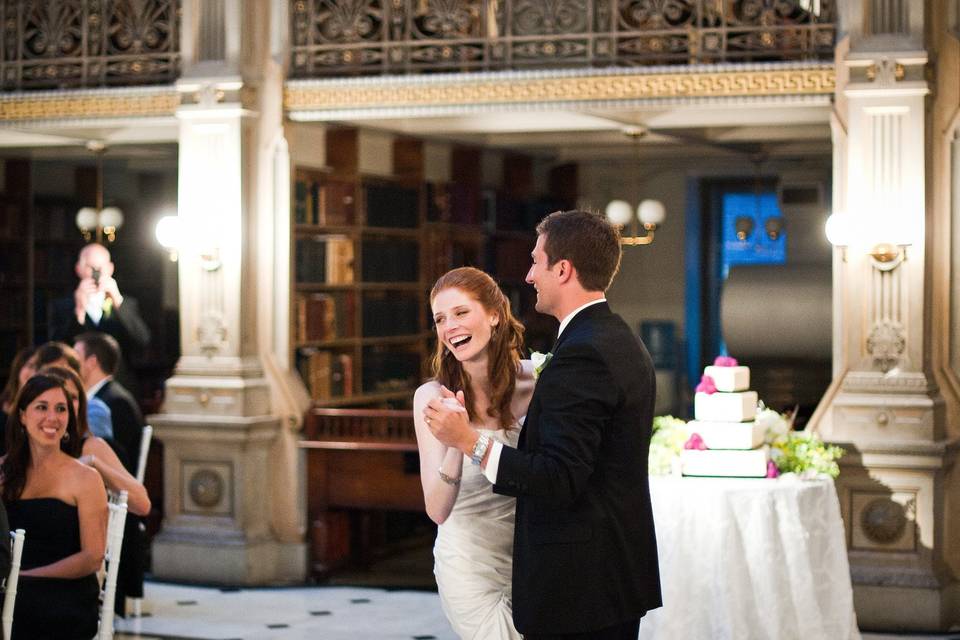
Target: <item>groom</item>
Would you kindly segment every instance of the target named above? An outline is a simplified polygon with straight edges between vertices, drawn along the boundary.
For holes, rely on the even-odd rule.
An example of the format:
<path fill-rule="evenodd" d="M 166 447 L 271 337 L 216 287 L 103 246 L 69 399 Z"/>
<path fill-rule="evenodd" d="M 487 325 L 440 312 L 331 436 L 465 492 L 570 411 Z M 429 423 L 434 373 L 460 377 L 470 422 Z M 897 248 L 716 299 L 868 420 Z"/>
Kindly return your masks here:
<path fill-rule="evenodd" d="M 459 448 L 484 470 L 496 493 L 517 496 L 513 575 L 513 615 L 516 627 L 528 639 L 637 639 L 641 616 L 661 605 L 657 550 L 648 484 L 647 464 L 655 396 L 654 368 L 647 350 L 625 322 L 610 310 L 603 295 L 620 266 L 621 250 L 618 230 L 598 215 L 579 211 L 555 212 L 541 221 L 526 281 L 537 289 L 536 310 L 558 318 L 561 328 L 550 359 L 539 375 L 516 450 L 502 445 L 459 421 L 438 420 L 446 410 L 441 400 L 432 401 L 426 411 L 430 428 L 441 442 Z"/>

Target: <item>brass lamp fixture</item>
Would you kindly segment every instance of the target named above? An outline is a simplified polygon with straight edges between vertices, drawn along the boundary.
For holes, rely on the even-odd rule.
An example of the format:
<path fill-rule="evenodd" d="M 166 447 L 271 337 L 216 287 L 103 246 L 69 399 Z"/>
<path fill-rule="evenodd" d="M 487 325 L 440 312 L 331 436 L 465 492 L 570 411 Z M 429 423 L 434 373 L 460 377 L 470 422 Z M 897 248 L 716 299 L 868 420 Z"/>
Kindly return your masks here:
<path fill-rule="evenodd" d="M 890 271 L 894 269 L 906 260 L 906 251 L 911 242 L 874 241 L 872 243 L 868 241 L 863 249 L 866 254 L 870 257 L 873 267 L 881 271 Z M 855 237 L 852 222 L 845 213 L 834 213 L 827 218 L 825 230 L 828 241 L 834 246 L 842 249 L 842 259 L 846 263 L 848 249 L 853 243 Z"/>
<path fill-rule="evenodd" d="M 621 228 L 621 244 L 628 246 L 648 245 L 653 243 L 657 227 L 663 223 L 666 213 L 663 203 L 657 200 L 647 199 L 640 201 L 634 215 L 634 210 L 630 203 L 621 199 L 614 199 L 608 203 L 605 209 L 605 215 L 611 223 Z M 639 167 L 639 141 L 648 133 L 644 127 L 625 127 L 622 133 L 631 139 L 638 157 L 637 161 Z M 638 223 L 643 227 L 644 232 L 641 236 Z M 628 224 L 630 229 L 629 234 L 624 230 Z"/>
<path fill-rule="evenodd" d="M 95 207 L 83 207 L 77 212 L 75 221 L 85 240 L 89 243 L 95 235 L 97 243 L 102 243 L 105 236 L 107 243 L 115 242 L 117 230 L 123 225 L 124 219 L 123 212 L 116 206 L 103 207 L 103 156 L 106 151 L 106 145 L 100 141 L 88 141 L 85 147 L 95 154 L 97 159 L 96 176 L 96 202 Z"/>
<path fill-rule="evenodd" d="M 610 222 L 623 228 L 630 224 L 629 236 L 624 233 L 621 237 L 621 244 L 629 246 L 647 245 L 653 243 L 656 229 L 665 220 L 665 208 L 662 201 L 647 199 L 640 202 L 634 215 L 633 209 L 629 203 L 623 200 L 613 200 L 606 207 L 605 214 Z M 638 220 L 644 230 L 644 235 L 639 235 Z"/>

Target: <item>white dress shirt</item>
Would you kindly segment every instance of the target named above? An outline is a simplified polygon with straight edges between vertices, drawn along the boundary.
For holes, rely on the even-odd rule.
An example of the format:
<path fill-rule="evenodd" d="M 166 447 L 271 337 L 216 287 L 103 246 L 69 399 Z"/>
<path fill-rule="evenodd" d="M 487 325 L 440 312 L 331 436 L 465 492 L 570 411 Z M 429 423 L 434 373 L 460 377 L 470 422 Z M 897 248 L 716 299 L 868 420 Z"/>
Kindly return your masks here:
<path fill-rule="evenodd" d="M 496 483 L 496 480 L 499 467 L 499 462 L 502 451 L 504 445 L 498 441 L 494 440 L 491 445 L 491 449 L 486 466 L 483 471 L 485 477 L 492 483 Z M 566 316 L 560 323 L 558 334 L 558 338 L 576 315 L 587 307 L 606 301 L 606 297 L 601 298 L 587 302 L 574 310 Z"/>

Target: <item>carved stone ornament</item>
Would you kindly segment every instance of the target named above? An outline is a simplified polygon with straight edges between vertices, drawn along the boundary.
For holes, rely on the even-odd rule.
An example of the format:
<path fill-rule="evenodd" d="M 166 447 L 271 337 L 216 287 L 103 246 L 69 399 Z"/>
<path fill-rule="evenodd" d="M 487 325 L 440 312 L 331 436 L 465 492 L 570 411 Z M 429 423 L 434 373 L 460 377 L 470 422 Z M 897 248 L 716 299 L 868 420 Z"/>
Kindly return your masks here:
<path fill-rule="evenodd" d="M 901 325 L 890 322 L 882 322 L 874 325 L 866 341 L 866 348 L 873 360 L 875 365 L 884 373 L 893 368 L 899 361 L 906 348 L 906 341 Z"/>
<path fill-rule="evenodd" d="M 868 67 L 865 72 L 867 79 L 871 82 L 875 82 L 881 86 L 890 86 L 904 79 L 905 75 L 905 69 L 903 65 L 889 58 L 883 58 Z"/>
<path fill-rule="evenodd" d="M 221 313 L 214 311 L 208 311 L 202 317 L 199 325 L 197 329 L 197 337 L 200 349 L 210 358 L 220 352 L 226 345 L 227 329 Z"/>
<path fill-rule="evenodd" d="M 907 525 L 907 517 L 905 507 L 887 498 L 878 498 L 868 503 L 861 512 L 860 525 L 863 532 L 870 540 L 878 544 L 891 544 L 897 541 L 903 534 Z"/>
<path fill-rule="evenodd" d="M 189 481 L 189 494 L 194 503 L 199 506 L 205 508 L 211 508 L 219 504 L 223 497 L 225 485 L 224 481 L 220 474 L 211 469 L 206 468 L 199 470 L 192 475 Z"/>

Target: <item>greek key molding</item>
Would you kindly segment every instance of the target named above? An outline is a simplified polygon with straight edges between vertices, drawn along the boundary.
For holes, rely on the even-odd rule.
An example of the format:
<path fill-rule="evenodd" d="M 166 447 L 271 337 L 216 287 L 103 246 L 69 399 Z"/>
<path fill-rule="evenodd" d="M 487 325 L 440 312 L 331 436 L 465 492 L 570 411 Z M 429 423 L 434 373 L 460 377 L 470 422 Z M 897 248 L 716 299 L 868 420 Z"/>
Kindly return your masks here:
<path fill-rule="evenodd" d="M 300 112 L 354 109 L 389 109 L 465 105 L 519 105 L 650 100 L 829 96 L 834 93 L 836 78 L 833 65 L 772 65 L 756 68 L 723 64 L 723 68 L 709 67 L 699 70 L 642 72 L 616 73 L 608 72 L 546 75 L 512 72 L 481 74 L 447 74 L 442 77 L 400 77 L 344 80 L 308 80 L 287 82 L 284 94 L 284 107 L 291 112 Z"/>
<path fill-rule="evenodd" d="M 173 116 L 180 103 L 180 96 L 174 87 L 163 87 L 158 90 L 140 89 L 90 90 L 17 93 L 0 96 L 0 123 L 64 120 L 90 120 L 112 118 Z"/>

